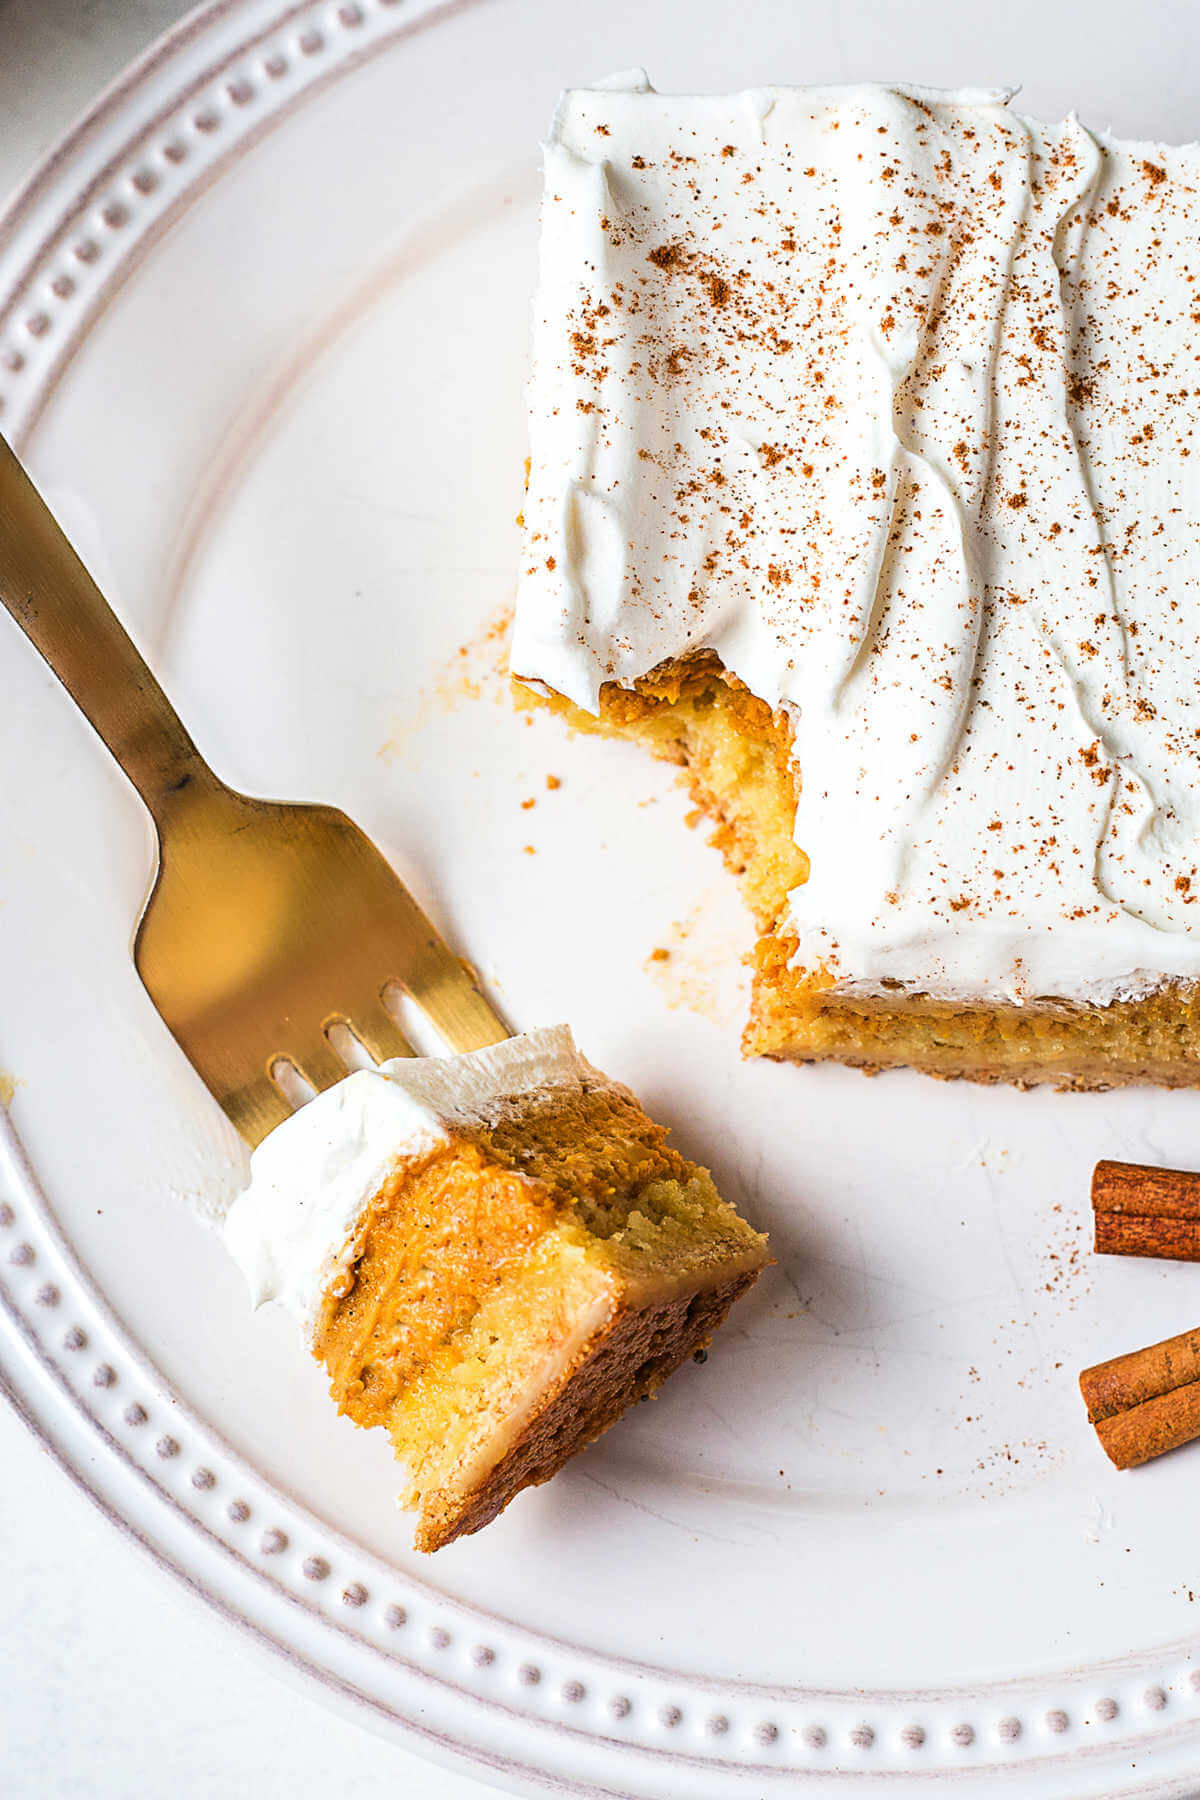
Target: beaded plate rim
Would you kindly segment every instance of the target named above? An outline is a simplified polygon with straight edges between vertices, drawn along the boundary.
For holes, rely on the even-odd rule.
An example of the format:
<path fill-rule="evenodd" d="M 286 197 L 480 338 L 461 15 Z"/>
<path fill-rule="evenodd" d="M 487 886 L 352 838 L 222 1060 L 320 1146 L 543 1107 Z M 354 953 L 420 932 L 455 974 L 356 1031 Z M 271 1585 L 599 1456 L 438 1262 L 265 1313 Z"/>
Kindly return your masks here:
<path fill-rule="evenodd" d="M 674 1793 L 683 1767 L 698 1797 L 833 1779 L 850 1791 L 888 1779 L 897 1793 L 968 1773 L 1023 1783 L 1089 1763 L 1100 1795 L 1192 1792 L 1200 1764 L 1200 1663 L 1189 1640 L 1122 1662 L 970 1690 L 847 1693 L 721 1682 L 599 1655 L 451 1600 L 354 1545 L 261 1477 L 178 1398 L 78 1264 L 4 1109 L 0 1111 L 0 1388 L 79 1487 L 151 1557 L 338 1706 L 433 1757 L 516 1789 L 653 1797 Z M 404 37 L 482 0 L 215 0 L 186 16 L 118 79 L 43 161 L 0 218 L 0 428 L 20 450 L 94 322 L 170 224 L 232 162 L 308 96 Z M 1144 1783 L 1128 1784 L 1129 1758 L 1154 1746 L 1159 1767 Z M 70 1442 L 82 1430 L 105 1473 L 101 1478 Z"/>

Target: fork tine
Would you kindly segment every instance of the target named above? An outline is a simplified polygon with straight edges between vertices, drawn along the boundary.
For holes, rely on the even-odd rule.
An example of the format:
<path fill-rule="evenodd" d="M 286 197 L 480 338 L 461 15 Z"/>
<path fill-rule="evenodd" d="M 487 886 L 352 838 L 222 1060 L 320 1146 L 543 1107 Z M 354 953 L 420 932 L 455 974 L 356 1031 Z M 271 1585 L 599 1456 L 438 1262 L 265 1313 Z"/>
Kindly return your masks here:
<path fill-rule="evenodd" d="M 417 1054 L 398 1024 L 378 998 L 373 1005 L 360 1006 L 325 1023 L 326 1034 L 331 1023 L 342 1023 L 349 1029 L 376 1062 L 382 1062 L 394 1057 L 412 1057 Z"/>
<path fill-rule="evenodd" d="M 222 1104 L 230 1121 L 253 1148 L 273 1129 L 291 1116 L 294 1106 L 271 1078 L 261 1075 L 251 1083 L 225 1092 Z"/>
<path fill-rule="evenodd" d="M 302 1048 L 289 1048 L 285 1054 L 313 1088 L 321 1091 L 334 1085 L 345 1078 L 346 1068 L 322 1034 L 319 1038 L 309 1040 Z"/>
<path fill-rule="evenodd" d="M 510 1035 L 509 1029 L 490 1006 L 463 963 L 452 952 L 402 883 L 395 902 L 406 916 L 408 935 L 406 966 L 397 980 L 455 1053 L 496 1044 Z"/>

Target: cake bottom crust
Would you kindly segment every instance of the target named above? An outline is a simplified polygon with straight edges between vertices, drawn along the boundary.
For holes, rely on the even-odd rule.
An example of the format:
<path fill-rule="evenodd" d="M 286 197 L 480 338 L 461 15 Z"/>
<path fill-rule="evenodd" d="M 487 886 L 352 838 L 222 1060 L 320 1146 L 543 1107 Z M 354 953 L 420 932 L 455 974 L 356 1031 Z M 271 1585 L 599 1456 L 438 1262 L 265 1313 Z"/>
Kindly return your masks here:
<path fill-rule="evenodd" d="M 1122 1064 L 1111 1060 L 1093 1065 L 1072 1062 L 1062 1065 L 1043 1061 L 1019 1074 L 1009 1062 L 992 1065 L 977 1059 L 947 1058 L 944 1063 L 935 1063 L 927 1053 L 863 1056 L 791 1044 L 781 1051 L 747 1049 L 747 1055 L 761 1054 L 771 1060 L 801 1064 L 834 1060 L 870 1076 L 909 1066 L 942 1081 L 966 1080 L 981 1085 L 1008 1085 L 1024 1091 L 1043 1085 L 1061 1092 L 1102 1092 L 1129 1086 L 1149 1086 L 1178 1089 L 1200 1086 L 1200 1074 L 1196 1070 L 1167 1063 Z"/>
<path fill-rule="evenodd" d="M 469 1488 L 448 1486 L 423 1492 L 414 1542 L 421 1551 L 434 1551 L 489 1524 L 523 1488 L 548 1481 L 568 1460 L 613 1424 L 632 1402 L 650 1398 L 684 1359 L 707 1347 L 734 1302 L 754 1284 L 761 1263 L 711 1287 L 623 1306 L 598 1330 L 540 1398 L 504 1455 Z"/>
<path fill-rule="evenodd" d="M 939 1078 L 1088 1090 L 1134 1085 L 1200 1087 L 1200 991 L 1195 984 L 1167 981 L 1143 998 L 1097 1005 L 952 1005 L 917 994 L 865 1000 L 836 989 L 822 970 L 797 966 L 798 943 L 788 924 L 787 893 L 808 878 L 808 860 L 792 839 L 798 789 L 788 722 L 727 673 L 713 652 L 701 651 L 662 665 L 628 689 L 609 683 L 601 690 L 599 718 L 592 718 L 561 697 L 515 684 L 518 705 L 546 704 L 583 730 L 628 737 L 681 768 L 693 802 L 715 825 L 711 839 L 738 880 L 757 927 L 751 1012 L 743 1037 L 744 1054 L 794 1062 L 836 1061 L 872 1073 L 909 1066 Z"/>
<path fill-rule="evenodd" d="M 754 951 L 755 975 L 751 1014 L 743 1039 L 745 1054 L 792 1062 L 839 1061 L 872 1074 L 908 1065 L 941 1079 L 1083 1091 L 1142 1085 L 1181 1089 L 1200 1085 L 1200 1010 L 1194 988 L 1170 983 L 1142 999 L 1104 1005 L 958 1006 L 919 995 L 896 1001 L 843 996 L 795 966 L 797 943 L 786 931 L 763 933 Z"/>

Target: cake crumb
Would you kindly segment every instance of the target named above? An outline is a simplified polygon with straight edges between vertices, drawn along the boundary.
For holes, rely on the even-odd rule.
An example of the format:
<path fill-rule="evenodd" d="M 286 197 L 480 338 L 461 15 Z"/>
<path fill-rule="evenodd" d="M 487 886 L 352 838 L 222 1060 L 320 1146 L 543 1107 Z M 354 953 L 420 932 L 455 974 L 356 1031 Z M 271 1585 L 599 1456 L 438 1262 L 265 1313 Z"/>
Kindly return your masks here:
<path fill-rule="evenodd" d="M 742 1012 L 745 982 L 739 953 L 733 953 L 724 933 L 710 919 L 712 904 L 708 897 L 698 901 L 684 918 L 673 920 L 662 941 L 646 956 L 642 969 L 655 981 L 666 1004 L 673 1010 L 682 1008 L 723 1027 L 731 1026 Z"/>
<path fill-rule="evenodd" d="M 509 697 L 508 649 L 513 617 L 512 605 L 506 605 L 489 614 L 475 635 L 463 643 L 436 668 L 432 682 L 418 691 L 414 701 L 377 753 L 381 760 L 391 763 L 404 755 L 413 739 L 438 715 L 456 711 L 463 703 L 484 700 L 507 708 Z"/>

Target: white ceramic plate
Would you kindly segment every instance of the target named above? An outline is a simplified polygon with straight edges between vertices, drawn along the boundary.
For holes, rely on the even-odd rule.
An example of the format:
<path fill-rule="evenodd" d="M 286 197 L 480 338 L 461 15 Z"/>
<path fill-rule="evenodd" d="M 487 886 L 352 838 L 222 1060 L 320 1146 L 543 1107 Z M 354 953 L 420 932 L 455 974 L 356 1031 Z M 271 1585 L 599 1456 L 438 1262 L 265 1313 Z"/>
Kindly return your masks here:
<path fill-rule="evenodd" d="M 519 1025 L 569 1018 L 590 1055 L 631 1082 L 773 1238 L 780 1264 L 738 1310 L 710 1359 L 484 1534 L 426 1562 L 412 1555 L 386 1446 L 335 1417 L 285 1317 L 249 1315 L 239 1278 L 195 1213 L 217 1207 L 242 1177 L 241 1152 L 139 991 L 127 950 L 149 867 L 148 828 L 130 791 L 20 636 L 0 627 L 0 1059 L 14 1086 L 0 1214 L 1 1369 L 15 1401 L 92 1495 L 198 1592 L 359 1715 L 516 1789 L 725 1800 L 826 1784 L 911 1794 L 949 1776 L 1029 1796 L 1194 1793 L 1200 1776 L 1196 1518 L 1200 1449 L 1119 1478 L 1097 1450 L 1074 1386 L 1083 1364 L 1194 1324 L 1200 1277 L 1188 1268 L 1092 1262 L 1087 1250 L 1086 1181 L 1097 1154 L 1196 1163 L 1200 1096 L 1024 1094 L 741 1063 L 736 1049 L 746 917 L 666 774 L 637 755 L 513 713 L 483 632 L 511 595 L 524 447 L 521 396 L 536 235 L 537 141 L 559 86 L 641 59 L 669 87 L 867 73 L 844 45 L 870 41 L 872 71 L 940 82 L 1005 79 L 1037 58 L 1031 109 L 1081 111 L 1135 133 L 1194 136 L 1200 93 L 1185 8 L 1107 55 L 1080 56 L 1077 24 L 1043 11 L 1035 48 L 1019 8 L 986 28 L 947 5 L 919 27 L 872 6 L 815 11 L 681 4 L 568 11 L 547 1 L 466 6 L 245 2 L 203 9 L 129 73 L 52 157 L 0 226 L 0 417 L 222 773 L 253 791 L 339 802 L 377 837 Z"/>

